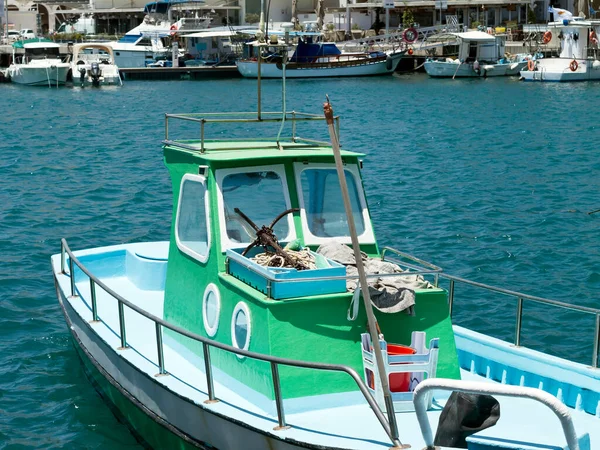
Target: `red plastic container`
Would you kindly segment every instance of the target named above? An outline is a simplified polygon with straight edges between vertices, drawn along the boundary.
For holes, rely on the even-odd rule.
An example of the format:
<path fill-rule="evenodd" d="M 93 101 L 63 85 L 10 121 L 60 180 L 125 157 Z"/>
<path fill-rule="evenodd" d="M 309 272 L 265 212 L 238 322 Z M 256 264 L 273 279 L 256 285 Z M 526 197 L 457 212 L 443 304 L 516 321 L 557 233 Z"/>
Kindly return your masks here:
<path fill-rule="evenodd" d="M 393 392 L 409 392 L 411 378 L 412 372 L 403 372 L 401 373 L 390 373 L 389 378 L 390 390 Z M 388 355 L 394 356 L 405 355 L 412 355 L 418 353 L 415 349 L 411 347 L 398 344 L 388 344 L 387 347 Z M 396 363 L 400 365 L 405 363 Z"/>

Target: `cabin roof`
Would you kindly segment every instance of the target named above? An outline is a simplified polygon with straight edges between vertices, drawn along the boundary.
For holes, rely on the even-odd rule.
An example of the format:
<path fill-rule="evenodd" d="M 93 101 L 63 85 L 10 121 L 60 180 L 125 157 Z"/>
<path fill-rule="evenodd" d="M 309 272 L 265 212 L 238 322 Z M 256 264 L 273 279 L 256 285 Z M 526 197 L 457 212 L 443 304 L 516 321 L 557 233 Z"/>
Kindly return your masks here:
<path fill-rule="evenodd" d="M 283 160 L 303 158 L 331 157 L 333 162 L 333 154 L 331 146 L 321 145 L 310 145 L 300 142 L 281 142 L 282 150 L 278 147 L 276 141 L 263 140 L 259 141 L 204 141 L 204 151 L 202 151 L 200 139 L 192 141 L 177 141 L 165 142 L 165 149 L 196 155 L 207 161 L 218 162 L 270 160 Z M 342 150 L 342 156 L 353 157 L 362 157 L 366 154 Z"/>

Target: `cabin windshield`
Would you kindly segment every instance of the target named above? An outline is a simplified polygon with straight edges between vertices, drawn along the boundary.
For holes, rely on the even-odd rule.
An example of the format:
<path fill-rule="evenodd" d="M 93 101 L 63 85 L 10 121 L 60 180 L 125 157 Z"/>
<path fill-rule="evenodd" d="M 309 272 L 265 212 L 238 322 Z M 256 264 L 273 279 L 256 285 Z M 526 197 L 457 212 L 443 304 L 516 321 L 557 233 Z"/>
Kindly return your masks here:
<path fill-rule="evenodd" d="M 25 55 L 31 59 L 43 59 L 49 57 L 59 57 L 59 48 L 52 48 L 41 47 L 37 48 L 25 48 Z"/>
<path fill-rule="evenodd" d="M 281 213 L 289 208 L 286 193 L 280 176 L 276 171 L 267 170 L 263 171 L 235 173 L 224 176 L 221 186 L 223 197 L 226 234 L 229 240 L 236 243 L 250 243 L 255 239 L 256 233 L 253 229 L 240 215 L 235 212 L 235 208 L 238 208 L 260 228 L 264 225 L 269 225 Z M 288 220 L 281 219 L 274 228 L 274 232 L 279 239 L 283 240 L 288 237 L 290 229 Z"/>
<path fill-rule="evenodd" d="M 335 169 L 309 168 L 302 171 L 300 176 L 303 200 L 306 211 L 307 226 L 312 235 L 318 237 L 334 237 L 349 236 L 349 230 L 337 173 Z M 357 234 L 362 235 L 365 231 L 365 224 L 359 194 L 354 176 L 350 171 L 346 170 L 346 177 Z"/>

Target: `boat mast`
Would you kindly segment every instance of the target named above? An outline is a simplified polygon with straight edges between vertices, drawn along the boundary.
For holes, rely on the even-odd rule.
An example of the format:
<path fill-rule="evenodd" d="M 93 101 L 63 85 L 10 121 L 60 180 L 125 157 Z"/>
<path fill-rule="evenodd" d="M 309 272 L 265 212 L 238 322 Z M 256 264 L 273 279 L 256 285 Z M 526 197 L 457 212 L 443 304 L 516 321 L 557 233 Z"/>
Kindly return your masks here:
<path fill-rule="evenodd" d="M 399 440 L 399 435 L 395 415 L 394 407 L 389 387 L 389 383 L 387 374 L 383 360 L 383 356 L 379 340 L 377 322 L 373 312 L 369 289 L 354 221 L 350 199 L 337 136 L 334 125 L 333 110 L 327 96 L 327 101 L 323 106 L 325 116 L 328 126 L 331 142 L 345 210 L 356 263 L 356 267 L 359 275 L 359 281 L 368 321 L 368 326 L 376 360 L 385 402 L 387 414 L 393 440 L 394 448 L 409 448 L 411 445 L 403 445 Z"/>

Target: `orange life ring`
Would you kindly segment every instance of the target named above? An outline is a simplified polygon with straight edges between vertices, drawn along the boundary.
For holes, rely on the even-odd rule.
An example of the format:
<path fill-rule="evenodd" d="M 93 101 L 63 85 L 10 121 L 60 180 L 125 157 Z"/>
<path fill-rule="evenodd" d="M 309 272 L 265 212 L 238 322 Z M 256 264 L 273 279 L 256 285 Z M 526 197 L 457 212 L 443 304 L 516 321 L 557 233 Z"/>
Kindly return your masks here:
<path fill-rule="evenodd" d="M 529 60 L 528 59 L 527 66 L 528 71 L 534 71 L 535 67 L 535 62 L 533 60 Z"/>
<path fill-rule="evenodd" d="M 576 60 L 572 60 L 569 66 L 571 71 L 573 72 L 577 71 L 578 67 L 578 62 Z"/>
<path fill-rule="evenodd" d="M 598 43 L 597 35 L 596 34 L 594 30 L 591 30 L 589 34 L 589 42 L 594 44 L 597 45 Z"/>
<path fill-rule="evenodd" d="M 550 31 L 546 31 L 543 36 L 543 42 L 544 44 L 548 44 L 551 40 L 552 38 L 552 34 Z"/>
<path fill-rule="evenodd" d="M 176 25 L 174 23 L 172 26 L 171 24 L 170 30 L 171 30 L 170 34 L 171 36 L 175 36 L 176 34 L 177 29 L 178 29 Z"/>

